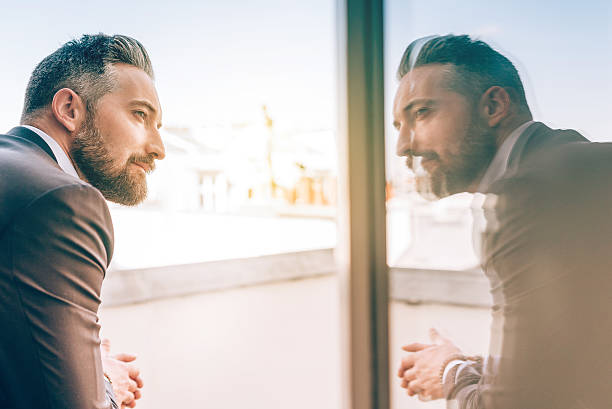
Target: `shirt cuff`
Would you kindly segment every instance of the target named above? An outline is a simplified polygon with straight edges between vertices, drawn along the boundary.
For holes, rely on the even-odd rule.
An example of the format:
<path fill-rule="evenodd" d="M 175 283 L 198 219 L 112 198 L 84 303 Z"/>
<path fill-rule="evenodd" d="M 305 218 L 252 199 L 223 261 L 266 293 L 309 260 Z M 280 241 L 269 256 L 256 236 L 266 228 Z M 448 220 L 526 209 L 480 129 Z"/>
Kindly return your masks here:
<path fill-rule="evenodd" d="M 451 369 L 458 365 L 465 363 L 466 361 L 458 359 L 449 362 L 446 366 L 443 373 L 442 379 L 442 383 L 445 385 L 447 376 Z"/>
<path fill-rule="evenodd" d="M 455 373 L 455 378 L 454 383 L 456 384 L 461 372 L 467 367 L 474 364 L 475 362 L 471 360 L 466 360 L 468 361 L 463 361 L 459 366 L 456 372 Z"/>
<path fill-rule="evenodd" d="M 105 384 L 106 393 L 106 397 L 108 398 L 110 405 L 110 409 L 118 409 L 119 407 L 117 403 L 116 402 L 114 394 L 112 385 L 109 379 L 105 376 L 104 382 Z"/>

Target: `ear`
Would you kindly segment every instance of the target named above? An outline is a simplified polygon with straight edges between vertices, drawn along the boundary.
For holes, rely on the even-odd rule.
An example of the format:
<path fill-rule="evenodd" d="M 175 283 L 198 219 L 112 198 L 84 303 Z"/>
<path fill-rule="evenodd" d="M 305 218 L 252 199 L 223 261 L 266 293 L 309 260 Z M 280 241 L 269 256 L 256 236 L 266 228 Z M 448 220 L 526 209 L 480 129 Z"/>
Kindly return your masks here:
<path fill-rule="evenodd" d="M 65 127 L 67 131 L 71 133 L 78 129 L 86 117 L 86 107 L 81 97 L 74 91 L 68 88 L 63 88 L 55 93 L 51 106 L 51 108 L 53 115 L 58 122 Z"/>
<path fill-rule="evenodd" d="M 497 86 L 493 86 L 486 90 L 482 96 L 480 101 L 481 113 L 490 127 L 494 127 L 498 126 L 500 122 L 510 114 L 511 104 L 512 102 L 509 94 L 503 87 Z"/>

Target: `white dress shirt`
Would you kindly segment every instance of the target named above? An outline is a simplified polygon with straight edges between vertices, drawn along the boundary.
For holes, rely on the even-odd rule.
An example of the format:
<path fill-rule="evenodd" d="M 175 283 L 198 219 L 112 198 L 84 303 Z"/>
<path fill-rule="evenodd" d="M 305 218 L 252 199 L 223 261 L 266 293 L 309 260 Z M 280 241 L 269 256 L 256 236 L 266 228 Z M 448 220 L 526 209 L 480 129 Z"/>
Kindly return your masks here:
<path fill-rule="evenodd" d="M 478 191 L 483 192 L 496 181 L 503 176 L 507 169 L 509 159 L 515 145 L 520 137 L 534 121 L 532 120 L 524 123 L 514 130 L 505 140 L 497 151 L 492 161 L 486 171 L 479 184 Z"/>
<path fill-rule="evenodd" d="M 34 132 L 44 140 L 46 144 L 50 147 L 60 167 L 64 172 L 73 176 L 79 178 L 78 174 L 71 161 L 68 156 L 60 146 L 54 139 L 47 134 L 41 130 L 35 127 L 28 125 L 20 125 Z"/>

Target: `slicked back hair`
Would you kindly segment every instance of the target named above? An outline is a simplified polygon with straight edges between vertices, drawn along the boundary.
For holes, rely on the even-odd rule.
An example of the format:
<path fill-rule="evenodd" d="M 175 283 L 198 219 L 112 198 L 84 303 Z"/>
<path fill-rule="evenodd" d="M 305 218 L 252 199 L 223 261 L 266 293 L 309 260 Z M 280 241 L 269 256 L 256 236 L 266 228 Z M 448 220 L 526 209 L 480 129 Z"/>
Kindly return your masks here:
<path fill-rule="evenodd" d="M 69 41 L 44 59 L 36 66 L 27 85 L 21 122 L 25 123 L 36 117 L 40 110 L 50 105 L 55 94 L 62 88 L 70 88 L 83 99 L 89 112 L 93 112 L 97 102 L 102 96 L 113 90 L 116 84 L 112 68 L 113 64 L 122 63 L 134 66 L 143 70 L 153 79 L 154 75 L 150 59 L 146 50 L 140 42 L 130 37 L 122 35 L 115 35 L 111 36 L 100 33 L 93 35 L 83 35 L 80 39 Z"/>
<path fill-rule="evenodd" d="M 437 64 L 446 65 L 452 65 L 454 69 L 448 85 L 451 89 L 477 101 L 487 89 L 493 86 L 499 86 L 505 88 L 512 99 L 524 110 L 529 111 L 524 89 L 517 70 L 511 61 L 482 41 L 473 39 L 466 35 L 446 35 L 427 37 L 413 41 L 407 48 L 404 53 L 397 71 L 397 77 L 399 81 L 413 69 L 421 66 Z"/>

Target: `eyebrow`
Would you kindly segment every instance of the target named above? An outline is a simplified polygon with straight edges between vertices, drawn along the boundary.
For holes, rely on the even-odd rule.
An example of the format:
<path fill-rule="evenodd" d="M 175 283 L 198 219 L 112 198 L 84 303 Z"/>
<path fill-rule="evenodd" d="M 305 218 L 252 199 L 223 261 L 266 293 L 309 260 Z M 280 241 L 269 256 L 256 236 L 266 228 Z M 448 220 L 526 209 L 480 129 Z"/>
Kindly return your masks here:
<path fill-rule="evenodd" d="M 131 102 L 132 107 L 133 106 L 143 106 L 147 108 L 148 110 L 154 114 L 158 113 L 156 108 L 149 102 L 146 100 L 136 100 Z M 161 121 L 157 123 L 157 128 L 160 129 L 162 125 Z"/>
<path fill-rule="evenodd" d="M 432 99 L 424 98 L 420 98 L 412 101 L 402 109 L 402 112 L 406 112 L 411 111 L 414 106 L 419 104 L 428 105 L 432 105 L 436 102 Z"/>
<path fill-rule="evenodd" d="M 402 109 L 402 113 L 408 112 L 411 111 L 414 106 L 419 104 L 430 105 L 434 105 L 435 103 L 434 99 L 428 98 L 420 98 L 413 100 L 403 108 Z M 393 121 L 393 126 L 398 129 L 399 123 L 398 121 L 397 121 Z"/>

